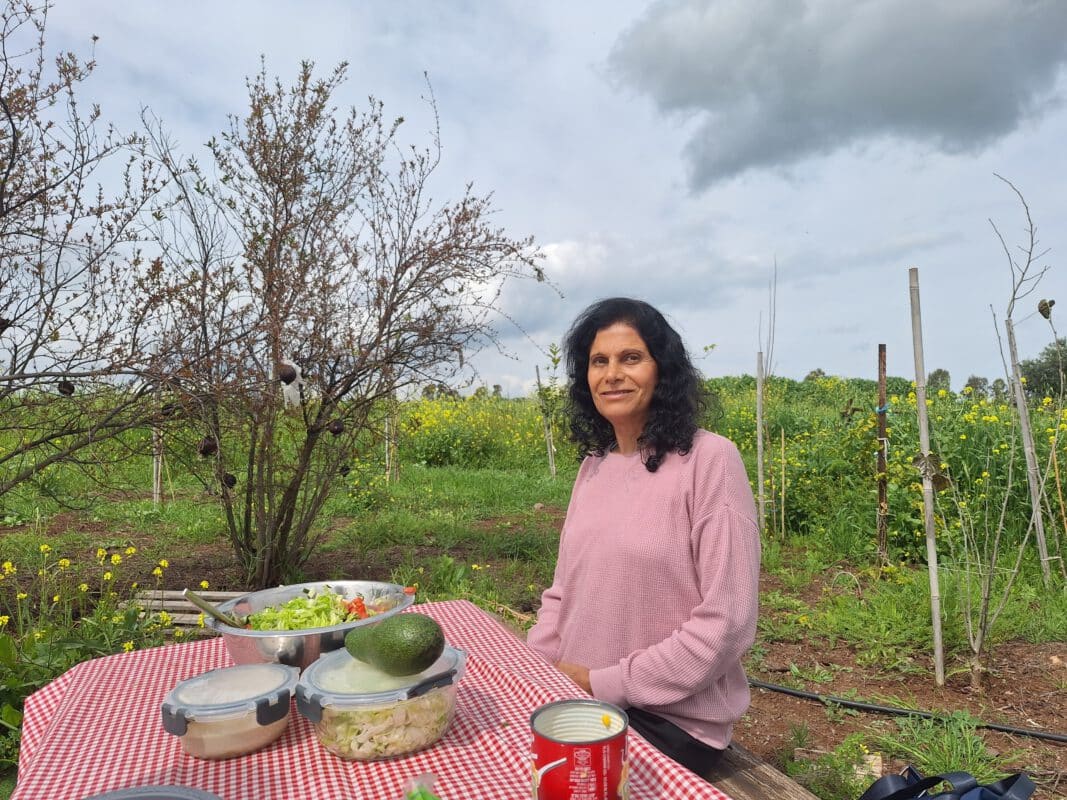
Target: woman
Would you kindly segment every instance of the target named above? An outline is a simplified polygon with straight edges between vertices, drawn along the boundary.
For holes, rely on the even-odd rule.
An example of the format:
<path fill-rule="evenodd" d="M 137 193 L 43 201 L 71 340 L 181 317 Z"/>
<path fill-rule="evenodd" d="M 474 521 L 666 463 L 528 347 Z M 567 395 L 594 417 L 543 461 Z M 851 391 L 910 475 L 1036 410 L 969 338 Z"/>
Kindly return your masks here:
<path fill-rule="evenodd" d="M 554 580 L 546 592 L 527 643 L 594 697 L 626 709 L 633 728 L 668 755 L 705 778 L 730 740 L 733 726 L 749 705 L 749 690 L 741 660 L 755 639 L 760 545 L 754 500 L 739 453 L 729 440 L 698 428 L 702 404 L 701 382 L 678 334 L 655 308 L 641 301 L 615 297 L 595 303 L 582 313 L 564 339 L 572 433 L 583 457 L 563 529 Z"/>

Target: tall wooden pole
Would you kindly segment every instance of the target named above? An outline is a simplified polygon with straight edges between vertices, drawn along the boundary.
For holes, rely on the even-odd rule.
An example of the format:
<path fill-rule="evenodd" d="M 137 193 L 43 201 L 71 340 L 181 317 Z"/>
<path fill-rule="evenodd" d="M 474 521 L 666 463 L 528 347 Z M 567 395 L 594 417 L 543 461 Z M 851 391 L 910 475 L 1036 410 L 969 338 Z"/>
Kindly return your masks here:
<path fill-rule="evenodd" d="M 1025 395 L 1019 363 L 1013 321 L 1009 315 L 1004 322 L 1008 343 L 1012 372 L 1011 380 L 1014 400 L 1019 418 L 1020 427 L 1027 470 L 1027 476 L 1032 508 L 1031 523 L 1034 527 L 1044 584 L 1047 588 L 1051 577 L 1041 502 L 1042 489 L 1027 401 Z"/>
<path fill-rule="evenodd" d="M 888 447 L 887 430 L 886 379 L 886 344 L 878 344 L 878 405 L 877 409 L 878 427 L 877 479 L 878 491 L 877 528 L 877 545 L 880 562 L 884 565 L 888 564 L 887 521 L 888 512 L 887 489 L 887 455 Z"/>
<path fill-rule="evenodd" d="M 922 469 L 924 512 L 934 646 L 935 680 L 938 687 L 945 685 L 944 662 L 941 621 L 941 607 L 934 519 L 934 502 L 931 469 Z M 909 268 L 909 279 L 913 346 L 916 378 L 916 395 L 922 463 L 926 463 L 930 455 L 929 433 L 926 400 L 926 383 L 923 350 L 919 288 L 917 268 Z"/>
<path fill-rule="evenodd" d="M 763 354 L 761 350 L 757 355 L 756 396 L 756 425 L 758 500 L 759 521 L 761 532 L 766 526 L 764 466 L 763 406 L 763 393 L 764 375 Z"/>

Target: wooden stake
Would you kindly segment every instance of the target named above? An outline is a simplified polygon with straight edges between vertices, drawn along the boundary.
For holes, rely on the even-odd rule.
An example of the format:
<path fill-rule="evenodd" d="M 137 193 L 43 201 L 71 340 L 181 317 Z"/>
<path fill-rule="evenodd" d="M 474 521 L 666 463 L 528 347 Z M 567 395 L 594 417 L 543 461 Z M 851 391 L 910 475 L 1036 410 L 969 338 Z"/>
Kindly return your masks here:
<path fill-rule="evenodd" d="M 1007 337 L 1012 370 L 1011 379 L 1014 400 L 1020 424 L 1020 432 L 1022 437 L 1032 509 L 1031 523 L 1034 527 L 1044 585 L 1049 587 L 1050 577 L 1049 559 L 1044 529 L 1044 518 L 1041 506 L 1041 483 L 1028 407 L 1023 387 L 1015 337 L 1013 321 L 1009 315 L 1004 322 Z"/>
<path fill-rule="evenodd" d="M 934 495 L 930 470 L 921 470 L 923 482 L 924 516 L 930 590 L 934 648 L 935 680 L 937 686 L 943 686 L 945 680 L 941 617 L 941 608 L 934 517 Z M 921 455 L 925 458 L 930 455 L 929 432 L 926 398 L 926 384 L 924 363 L 918 273 L 917 268 L 909 268 L 909 280 L 913 345 L 916 380 L 916 401 L 919 427 Z"/>
<path fill-rule="evenodd" d="M 878 424 L 877 482 L 878 490 L 877 529 L 877 542 L 878 556 L 882 565 L 888 565 L 887 520 L 888 512 L 887 489 L 887 457 L 888 453 L 886 391 L 886 344 L 878 344 L 878 406 L 877 410 Z"/>
<path fill-rule="evenodd" d="M 786 483 L 786 473 L 785 441 L 784 428 L 780 428 L 780 506 L 779 511 L 780 537 L 784 542 L 785 536 Z"/>
<path fill-rule="evenodd" d="M 763 427 L 763 391 L 764 377 L 763 352 L 757 352 L 756 394 L 756 427 L 757 461 L 758 505 L 760 529 L 765 531 L 766 523 L 766 508 L 764 478 L 764 450 Z"/>

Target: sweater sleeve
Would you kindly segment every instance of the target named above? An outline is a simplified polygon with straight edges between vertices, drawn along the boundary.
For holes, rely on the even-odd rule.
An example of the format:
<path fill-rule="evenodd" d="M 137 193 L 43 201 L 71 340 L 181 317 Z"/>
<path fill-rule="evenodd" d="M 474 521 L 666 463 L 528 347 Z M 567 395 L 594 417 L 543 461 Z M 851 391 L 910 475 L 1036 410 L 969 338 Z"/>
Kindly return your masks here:
<path fill-rule="evenodd" d="M 691 613 L 688 619 L 665 639 L 628 655 L 615 664 L 591 671 L 590 679 L 594 697 L 622 706 L 655 707 L 679 702 L 706 688 L 738 664 L 754 641 L 757 615 L 760 550 L 759 532 L 753 515 L 740 511 L 731 504 L 721 504 L 711 509 L 695 523 L 691 532 L 695 565 L 699 572 L 702 601 Z M 746 481 L 743 488 L 750 493 Z"/>
<path fill-rule="evenodd" d="M 550 663 L 554 663 L 559 660 L 559 652 L 561 639 L 558 626 L 562 594 L 558 582 L 554 581 L 552 585 L 543 592 L 536 622 L 527 633 L 527 644 Z"/>
<path fill-rule="evenodd" d="M 561 637 L 559 626 L 564 596 L 564 588 L 567 584 L 566 561 L 562 544 L 568 527 L 565 521 L 560 538 L 560 545 L 552 584 L 543 592 L 536 622 L 527 633 L 527 644 L 553 665 L 560 659 Z"/>

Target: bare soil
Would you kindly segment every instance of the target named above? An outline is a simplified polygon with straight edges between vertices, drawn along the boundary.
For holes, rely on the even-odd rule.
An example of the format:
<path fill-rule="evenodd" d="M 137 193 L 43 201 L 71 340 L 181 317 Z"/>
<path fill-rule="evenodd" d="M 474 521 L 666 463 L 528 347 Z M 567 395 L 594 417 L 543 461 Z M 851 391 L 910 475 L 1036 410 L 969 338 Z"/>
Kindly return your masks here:
<path fill-rule="evenodd" d="M 748 667 L 751 679 L 821 695 L 849 698 L 886 706 L 903 705 L 941 715 L 963 710 L 988 724 L 1067 736 L 1067 640 L 1036 645 L 1018 640 L 994 646 L 982 690 L 972 689 L 969 673 L 958 664 L 948 664 L 946 685 L 936 687 L 931 665 L 917 664 L 918 673 L 907 675 L 858 662 L 854 651 L 844 646 L 831 647 L 820 641 L 801 643 L 764 642 Z M 849 710 L 771 690 L 753 687 L 751 708 L 735 730 L 735 740 L 779 768 L 795 747 L 800 730 L 808 758 L 834 750 L 849 734 L 877 729 L 895 730 L 893 715 Z M 1039 784 L 1037 798 L 1067 798 L 1067 744 L 1036 737 L 981 728 L 980 732 L 988 748 L 999 757 L 1006 768 L 1026 769 Z M 242 578 L 226 542 L 183 549 L 169 548 L 166 588 L 194 587 L 206 579 L 213 589 L 242 589 Z M 315 554 L 303 568 L 307 580 L 326 580 L 344 575 L 376 580 L 387 580 L 394 560 L 386 551 L 365 560 L 332 552 Z M 158 549 L 159 542 L 140 541 L 136 531 L 106 531 L 106 526 L 87 520 L 68 517 L 51 520 L 51 530 L 88 529 L 102 538 L 119 536 L 133 544 Z M 816 582 L 802 593 L 809 601 L 821 594 L 823 586 Z M 763 590 L 777 587 L 773 576 L 765 576 Z M 901 763 L 885 762 L 884 771 L 899 770 Z M 441 554 L 436 548 L 426 548 L 426 558 Z M 516 609 L 520 616 L 537 610 L 529 607 Z M 562 518 L 562 509 L 545 509 Z"/>

